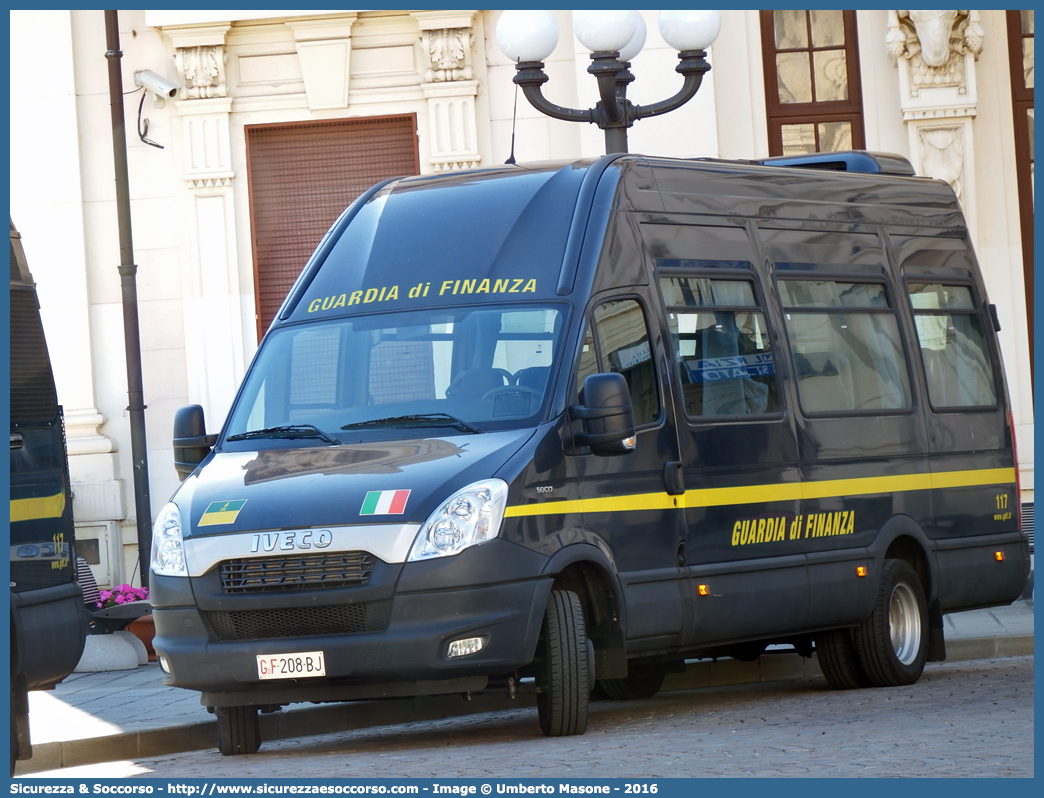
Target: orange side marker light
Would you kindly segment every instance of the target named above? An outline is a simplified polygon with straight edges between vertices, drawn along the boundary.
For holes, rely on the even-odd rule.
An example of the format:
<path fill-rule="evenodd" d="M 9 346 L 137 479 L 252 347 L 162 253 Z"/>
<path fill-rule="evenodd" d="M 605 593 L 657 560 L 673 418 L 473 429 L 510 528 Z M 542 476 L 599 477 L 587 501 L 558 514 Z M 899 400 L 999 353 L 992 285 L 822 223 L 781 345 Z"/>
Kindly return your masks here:
<path fill-rule="evenodd" d="M 701 596 L 709 596 L 709 586 L 705 584 L 699 584 L 698 587 L 698 594 Z"/>
<path fill-rule="evenodd" d="M 857 577 L 866 577 L 868 573 L 868 569 L 864 566 L 856 566 L 856 573 Z"/>
<path fill-rule="evenodd" d="M 997 562 L 1001 562 L 1005 559 L 1003 551 L 996 551 L 994 554 L 995 559 Z"/>

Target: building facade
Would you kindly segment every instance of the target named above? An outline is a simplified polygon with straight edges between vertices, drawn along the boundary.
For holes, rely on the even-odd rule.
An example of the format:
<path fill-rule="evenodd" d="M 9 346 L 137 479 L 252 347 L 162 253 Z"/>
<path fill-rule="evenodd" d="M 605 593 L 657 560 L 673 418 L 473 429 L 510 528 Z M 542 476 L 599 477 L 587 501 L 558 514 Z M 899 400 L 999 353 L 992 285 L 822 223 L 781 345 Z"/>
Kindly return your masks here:
<path fill-rule="evenodd" d="M 542 116 L 514 92 L 514 66 L 496 46 L 497 10 L 368 11 L 120 11 L 119 19 L 153 515 L 177 486 L 171 441 L 173 413 L 184 404 L 202 404 L 210 432 L 218 429 L 268 322 L 320 237 L 353 197 L 386 176 L 435 173 L 503 163 L 513 151 L 518 162 L 598 156 L 605 150 L 601 130 Z M 787 153 L 859 148 L 903 154 L 922 173 L 950 182 L 964 208 L 992 301 L 1000 311 L 1002 348 L 1016 424 L 1023 506 L 1032 509 L 1034 463 L 1032 390 L 1033 11 L 729 11 L 708 57 L 712 67 L 695 99 L 674 113 L 636 123 L 629 134 L 630 151 L 680 157 L 752 158 Z M 11 11 L 11 210 L 36 280 L 67 429 L 77 531 L 101 586 L 139 580 L 119 266 L 119 251 L 103 11 Z M 596 83 L 586 72 L 589 55 L 572 34 L 570 11 L 555 12 L 562 33 L 547 66 L 546 97 L 559 105 L 588 109 L 597 101 Z M 680 86 L 675 52 L 658 36 L 655 12 L 642 12 L 648 31 L 647 45 L 633 61 L 630 99 L 642 105 L 670 97 Z M 135 72 L 150 70 L 183 87 L 175 100 L 136 90 Z"/>

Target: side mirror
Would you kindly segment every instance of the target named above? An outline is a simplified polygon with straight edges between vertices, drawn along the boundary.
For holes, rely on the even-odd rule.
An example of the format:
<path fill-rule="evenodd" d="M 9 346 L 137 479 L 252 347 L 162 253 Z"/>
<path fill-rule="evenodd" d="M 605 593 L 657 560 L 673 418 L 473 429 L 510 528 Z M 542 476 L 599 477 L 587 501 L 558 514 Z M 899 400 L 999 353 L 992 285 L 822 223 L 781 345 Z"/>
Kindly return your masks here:
<path fill-rule="evenodd" d="M 183 480 L 193 472 L 198 464 L 203 461 L 210 452 L 217 436 L 206 434 L 203 408 L 199 405 L 190 405 L 179 409 L 175 414 L 173 434 L 174 464 L 180 480 Z"/>
<path fill-rule="evenodd" d="M 635 430 L 629 387 L 624 376 L 618 373 L 601 373 L 587 376 L 581 392 L 582 406 L 571 406 L 569 410 L 571 418 L 582 420 L 584 431 L 574 436 L 577 444 L 589 447 L 592 453 L 599 456 L 625 455 L 633 451 Z"/>

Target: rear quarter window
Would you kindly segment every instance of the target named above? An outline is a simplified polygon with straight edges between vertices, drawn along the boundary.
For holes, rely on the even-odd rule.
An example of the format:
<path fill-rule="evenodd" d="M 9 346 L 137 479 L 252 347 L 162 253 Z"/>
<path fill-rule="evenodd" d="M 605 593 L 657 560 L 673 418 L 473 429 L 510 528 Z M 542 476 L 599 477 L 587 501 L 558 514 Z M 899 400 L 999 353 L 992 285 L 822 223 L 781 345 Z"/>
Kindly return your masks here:
<path fill-rule="evenodd" d="M 997 405 L 995 378 L 988 351 L 981 313 L 977 310 L 970 287 L 940 283 L 909 283 L 907 287 L 923 361 L 930 402 L 933 408 L 981 407 Z"/>

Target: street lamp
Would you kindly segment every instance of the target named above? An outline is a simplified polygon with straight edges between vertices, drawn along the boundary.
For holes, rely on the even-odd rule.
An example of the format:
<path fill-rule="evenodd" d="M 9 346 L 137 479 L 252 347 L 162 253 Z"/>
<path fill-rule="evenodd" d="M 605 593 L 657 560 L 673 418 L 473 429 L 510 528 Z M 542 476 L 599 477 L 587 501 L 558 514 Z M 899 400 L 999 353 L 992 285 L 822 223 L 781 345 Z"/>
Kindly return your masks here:
<path fill-rule="evenodd" d="M 542 113 L 557 119 L 595 124 L 604 131 L 606 152 L 627 152 L 627 129 L 637 120 L 670 112 L 681 106 L 694 96 L 710 66 L 705 59 L 707 48 L 712 44 L 720 29 L 720 12 L 711 10 L 679 11 L 659 11 L 658 27 L 665 41 L 679 53 L 680 64 L 674 69 L 684 77 L 683 87 L 673 97 L 647 106 L 636 105 L 626 98 L 627 85 L 635 79 L 629 70 L 631 60 L 638 54 L 645 42 L 645 23 L 638 11 L 573 11 L 574 31 L 581 43 L 592 52 L 588 71 L 597 79 L 600 99 L 594 108 L 587 110 L 570 109 L 552 103 L 543 96 L 541 86 L 550 79 L 544 72 L 544 61 L 556 48 L 559 33 L 556 21 L 551 11 L 504 11 L 497 23 L 497 41 L 501 49 L 516 65 L 515 84 L 521 87 L 528 101 Z"/>

